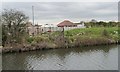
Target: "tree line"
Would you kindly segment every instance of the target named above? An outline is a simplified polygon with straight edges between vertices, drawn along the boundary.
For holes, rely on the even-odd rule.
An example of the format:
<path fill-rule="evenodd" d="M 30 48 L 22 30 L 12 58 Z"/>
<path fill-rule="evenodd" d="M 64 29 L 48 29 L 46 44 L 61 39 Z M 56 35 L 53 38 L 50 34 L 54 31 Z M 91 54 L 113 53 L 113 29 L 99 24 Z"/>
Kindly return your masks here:
<path fill-rule="evenodd" d="M 91 27 L 115 27 L 120 26 L 120 22 L 109 21 L 109 22 L 100 21 L 98 22 L 85 22 L 85 26 L 88 28 Z"/>

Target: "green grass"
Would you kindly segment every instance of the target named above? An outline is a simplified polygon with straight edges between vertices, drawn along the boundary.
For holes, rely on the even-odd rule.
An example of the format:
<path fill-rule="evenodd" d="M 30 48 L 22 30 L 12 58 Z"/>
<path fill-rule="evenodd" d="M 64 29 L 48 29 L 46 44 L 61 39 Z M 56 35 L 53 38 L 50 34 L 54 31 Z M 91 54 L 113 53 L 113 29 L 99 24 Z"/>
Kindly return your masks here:
<path fill-rule="evenodd" d="M 80 40 L 82 39 L 82 41 L 87 40 L 89 37 L 92 41 L 92 39 L 96 39 L 96 40 L 101 38 L 106 40 L 107 39 L 113 40 L 116 41 L 120 40 L 118 33 L 118 27 L 104 27 L 106 28 L 102 27 L 95 27 L 91 28 L 84 28 L 69 30 L 64 32 L 65 36 L 69 38 L 70 40 L 74 42 L 76 38 L 77 40 L 78 37 L 82 38 Z"/>
<path fill-rule="evenodd" d="M 115 34 L 114 30 L 115 31 L 119 32 L 118 31 L 118 28 L 116 27 L 110 27 L 106 28 L 102 27 L 98 27 L 96 28 L 84 28 L 76 29 L 65 31 L 65 36 L 73 36 L 77 35 L 81 33 L 84 33 L 81 35 L 85 35 L 96 36 L 100 36 L 102 33 L 104 29 L 109 33 L 107 34 Z"/>
<path fill-rule="evenodd" d="M 64 32 L 65 37 L 72 39 L 72 40 L 78 38 L 76 37 L 80 37 L 84 39 L 85 38 L 89 38 L 87 37 L 92 38 L 98 38 L 102 37 L 111 39 L 118 40 L 118 27 L 94 27 L 90 28 L 82 28 L 69 30 Z M 62 33 L 58 31 L 55 32 L 52 32 L 48 34 L 48 33 L 42 35 L 42 36 L 46 37 L 50 37 L 48 36 L 55 38 L 55 37 L 60 35 Z M 107 36 L 104 36 L 104 33 L 106 35 L 107 32 L 108 35 Z M 103 31 L 105 30 L 106 32 Z"/>

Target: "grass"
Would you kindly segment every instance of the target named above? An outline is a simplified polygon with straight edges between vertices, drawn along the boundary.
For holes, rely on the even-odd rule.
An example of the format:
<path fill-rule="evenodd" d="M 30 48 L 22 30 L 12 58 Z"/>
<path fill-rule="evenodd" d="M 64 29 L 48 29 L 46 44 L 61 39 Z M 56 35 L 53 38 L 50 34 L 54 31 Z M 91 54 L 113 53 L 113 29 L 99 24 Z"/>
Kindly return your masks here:
<path fill-rule="evenodd" d="M 76 35 L 80 33 L 84 33 L 90 35 L 100 35 L 105 28 L 108 32 L 109 33 L 114 33 L 114 31 L 118 31 L 118 28 L 116 27 L 109 27 L 107 28 L 101 27 L 97 28 L 84 28 L 76 29 L 65 31 L 65 35 L 68 36 L 72 35 Z"/>
<path fill-rule="evenodd" d="M 114 38 L 118 38 L 118 28 L 116 27 L 108 27 L 106 28 L 102 27 L 99 27 L 95 28 L 84 28 L 76 29 L 65 31 L 64 35 L 65 33 L 65 36 L 69 37 L 70 36 L 74 37 L 79 36 L 87 37 L 85 36 L 90 37 L 99 37 L 103 36 L 103 31 L 106 30 L 106 32 L 107 32 L 109 36 L 108 37 Z"/>
<path fill-rule="evenodd" d="M 98 28 L 95 27 L 93 28 L 84 28 L 76 29 L 65 31 L 65 33 L 64 33 L 66 37 L 68 37 L 72 43 L 74 43 L 76 45 L 89 45 L 104 44 L 108 44 L 113 42 L 120 41 L 120 39 L 118 33 L 118 28 L 116 27 L 105 27 L 107 28 L 101 27 L 96 27 Z"/>

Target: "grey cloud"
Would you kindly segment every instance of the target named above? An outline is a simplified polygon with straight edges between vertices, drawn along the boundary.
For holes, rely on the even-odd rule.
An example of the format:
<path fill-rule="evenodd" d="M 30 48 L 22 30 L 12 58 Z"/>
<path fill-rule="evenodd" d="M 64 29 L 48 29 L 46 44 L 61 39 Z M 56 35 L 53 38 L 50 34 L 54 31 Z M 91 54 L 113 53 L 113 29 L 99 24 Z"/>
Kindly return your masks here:
<path fill-rule="evenodd" d="M 39 3 L 35 2 L 19 2 L 17 3 L 3 3 L 3 8 L 12 9 L 10 8 L 15 9 L 16 9 L 24 11 L 30 18 L 31 20 L 32 18 L 32 11 L 31 7 L 34 6 L 35 15 L 35 19 L 38 20 L 47 20 L 51 22 L 52 20 L 55 21 L 57 19 L 75 19 L 73 20 L 78 19 L 87 19 L 94 18 L 104 20 L 117 20 L 117 16 L 118 6 L 117 2 L 37 2 Z"/>

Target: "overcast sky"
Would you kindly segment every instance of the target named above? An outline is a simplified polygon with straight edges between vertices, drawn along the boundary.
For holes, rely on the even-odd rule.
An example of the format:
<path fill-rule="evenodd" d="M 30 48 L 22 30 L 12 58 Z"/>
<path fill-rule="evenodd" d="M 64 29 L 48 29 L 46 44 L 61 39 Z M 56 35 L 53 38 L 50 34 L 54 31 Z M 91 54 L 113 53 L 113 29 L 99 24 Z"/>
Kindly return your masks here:
<path fill-rule="evenodd" d="M 90 19 L 95 19 L 99 21 L 100 20 L 109 21 L 113 20 L 111 21 L 117 21 L 118 19 L 118 2 L 13 2 L 15 3 L 11 2 L 4 2 L 2 5 L 2 9 L 14 9 L 22 11 L 28 16 L 29 16 L 31 22 L 32 20 L 32 6 L 34 6 L 35 22 L 35 23 L 44 24 L 48 23 L 49 24 L 57 24 L 62 21 L 65 20 L 69 20 L 73 22 L 88 21 L 92 20 Z"/>

